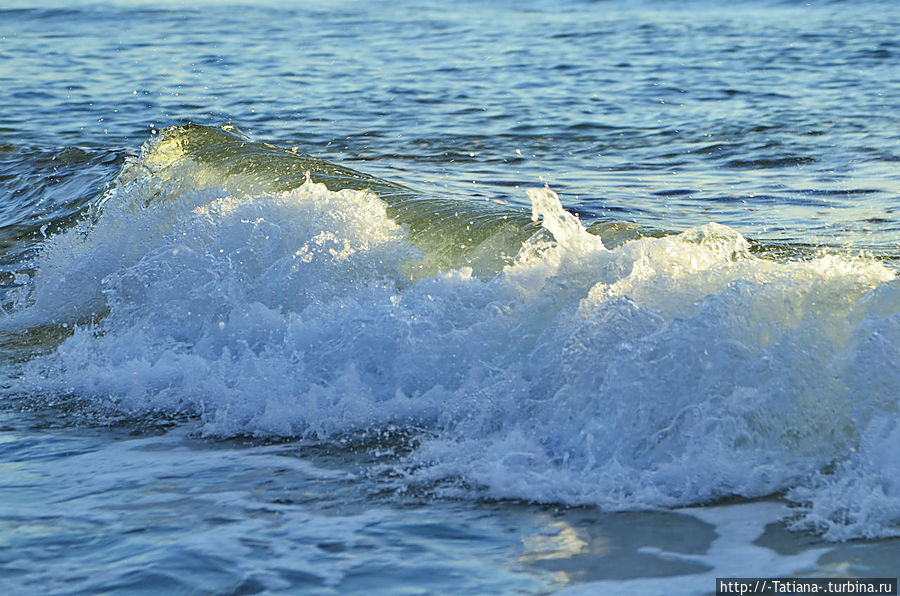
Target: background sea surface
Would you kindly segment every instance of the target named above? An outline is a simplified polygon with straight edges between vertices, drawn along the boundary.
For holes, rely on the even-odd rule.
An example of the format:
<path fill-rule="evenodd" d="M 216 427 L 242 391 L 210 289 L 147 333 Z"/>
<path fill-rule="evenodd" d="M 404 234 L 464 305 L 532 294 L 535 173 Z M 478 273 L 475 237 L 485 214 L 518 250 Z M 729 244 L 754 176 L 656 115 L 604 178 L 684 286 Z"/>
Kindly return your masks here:
<path fill-rule="evenodd" d="M 5 1 L 0 9 L 0 585 L 8 593 L 386 594 L 713 593 L 717 576 L 897 577 L 900 555 L 900 293 L 900 4 L 893 2 L 694 1 L 360 2 Z"/>

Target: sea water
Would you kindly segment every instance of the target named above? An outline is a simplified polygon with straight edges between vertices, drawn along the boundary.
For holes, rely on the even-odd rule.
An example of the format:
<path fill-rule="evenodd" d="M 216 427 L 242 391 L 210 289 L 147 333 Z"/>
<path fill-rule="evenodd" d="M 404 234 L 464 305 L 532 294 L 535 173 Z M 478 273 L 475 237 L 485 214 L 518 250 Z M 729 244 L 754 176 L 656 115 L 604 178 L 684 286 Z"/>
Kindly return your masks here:
<path fill-rule="evenodd" d="M 900 287 L 897 282 L 900 131 L 900 9 L 891 2 L 644 2 L 409 3 L 154 2 L 14 2 L 0 8 L 0 190 L 0 307 L 0 584 L 11 593 L 710 593 L 721 576 L 897 576 L 900 531 Z"/>

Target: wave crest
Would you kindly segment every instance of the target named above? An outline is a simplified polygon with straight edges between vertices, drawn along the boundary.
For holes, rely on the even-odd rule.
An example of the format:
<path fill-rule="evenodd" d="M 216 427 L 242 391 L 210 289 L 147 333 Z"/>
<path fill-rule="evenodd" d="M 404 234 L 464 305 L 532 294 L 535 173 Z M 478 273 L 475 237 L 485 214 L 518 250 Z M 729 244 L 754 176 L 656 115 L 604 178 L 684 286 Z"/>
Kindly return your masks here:
<path fill-rule="evenodd" d="M 421 267 L 431 248 L 422 219 L 396 218 L 399 203 L 377 195 L 377 189 L 332 189 L 303 175 L 303 182 L 287 190 L 242 188 L 227 176 L 212 188 L 171 177 L 178 189 L 136 178 L 120 185 L 99 216 L 46 241 L 35 274 L 2 324 L 5 329 L 80 322 L 55 350 L 24 363 L 10 390 L 21 393 L 77 396 L 97 412 L 149 416 L 193 416 L 208 435 L 305 436 L 323 439 L 397 424 L 419 435 L 411 452 L 398 463 L 409 481 L 449 492 L 631 509 L 701 503 L 728 496 L 754 497 L 784 491 L 805 507 L 796 526 L 816 528 L 837 539 L 896 534 L 900 488 L 885 475 L 898 461 L 894 451 L 900 382 L 894 368 L 900 293 L 893 273 L 874 260 L 822 257 L 801 262 L 781 262 L 754 257 L 740 233 L 714 224 L 664 238 L 640 238 L 610 249 L 567 212 L 550 189 L 529 189 L 538 226 L 515 228 L 528 236 L 493 275 L 480 275 L 471 254 L 451 267 L 439 259 Z M 441 208 L 428 210 L 437 238 L 466 232 L 456 212 L 442 229 Z M 207 168 L 188 151 L 163 169 Z M 875 483 L 882 491 L 855 507 Z"/>

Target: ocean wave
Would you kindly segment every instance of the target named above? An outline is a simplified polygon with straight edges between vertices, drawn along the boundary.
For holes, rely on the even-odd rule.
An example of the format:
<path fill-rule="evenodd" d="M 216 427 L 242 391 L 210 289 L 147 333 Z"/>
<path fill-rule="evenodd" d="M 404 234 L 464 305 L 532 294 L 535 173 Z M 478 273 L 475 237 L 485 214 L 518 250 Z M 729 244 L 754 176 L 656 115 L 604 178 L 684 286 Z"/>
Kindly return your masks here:
<path fill-rule="evenodd" d="M 738 232 L 715 223 L 666 237 L 639 237 L 611 248 L 566 210 L 550 188 L 529 189 L 532 214 L 417 196 L 407 189 L 303 155 L 252 142 L 231 131 L 182 126 L 145 145 L 142 156 L 128 164 L 98 216 L 45 240 L 29 281 L 11 291 L 0 331 L 65 326 L 68 336 L 18 367 L 5 384 L 16 395 L 67 396 L 88 405 L 94 415 L 187 416 L 196 419 L 199 432 L 211 436 L 306 437 L 327 440 L 375 428 L 409 428 L 417 438 L 397 465 L 409 486 L 426 486 L 439 493 L 592 505 L 614 510 L 684 506 L 735 496 L 750 498 L 784 492 L 798 505 L 795 527 L 813 529 L 832 539 L 896 535 L 900 530 L 900 488 L 895 479 L 900 376 L 895 369 L 900 341 L 900 289 L 894 273 L 873 259 L 827 256 L 795 261 L 760 258 Z"/>

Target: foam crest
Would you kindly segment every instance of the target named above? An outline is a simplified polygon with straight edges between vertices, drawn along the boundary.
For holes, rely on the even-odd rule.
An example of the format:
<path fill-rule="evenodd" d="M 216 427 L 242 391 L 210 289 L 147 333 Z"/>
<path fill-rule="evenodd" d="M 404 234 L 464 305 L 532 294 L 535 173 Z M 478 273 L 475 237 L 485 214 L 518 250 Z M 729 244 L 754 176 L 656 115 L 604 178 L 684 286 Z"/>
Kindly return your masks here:
<path fill-rule="evenodd" d="M 505 497 L 626 509 L 686 505 L 734 495 L 753 497 L 785 490 L 806 507 L 798 525 L 823 530 L 832 538 L 885 534 L 897 523 L 899 494 L 884 470 L 894 470 L 899 379 L 888 363 L 896 361 L 898 296 L 893 274 L 877 262 L 824 257 L 804 262 L 779 262 L 753 257 L 744 238 L 724 226 L 708 225 L 673 237 L 636 239 L 610 251 L 565 210 L 550 189 L 530 190 L 535 216 L 544 227 L 497 276 L 478 278 L 468 266 L 411 277 L 409 267 L 424 257 L 374 194 L 360 190 L 333 191 L 311 180 L 292 190 L 250 195 L 209 188 L 149 202 L 143 185 L 123 185 L 99 218 L 47 240 L 34 276 L 2 323 L 6 328 L 80 322 L 53 353 L 25 362 L 12 390 L 42 395 L 72 395 L 100 413 L 197 417 L 200 432 L 210 435 L 302 436 L 324 438 L 397 424 L 420 433 L 416 448 L 399 464 L 410 481 L 443 493 Z M 845 516 L 840 509 L 870 490 L 873 481 L 883 487 L 883 499 Z"/>

